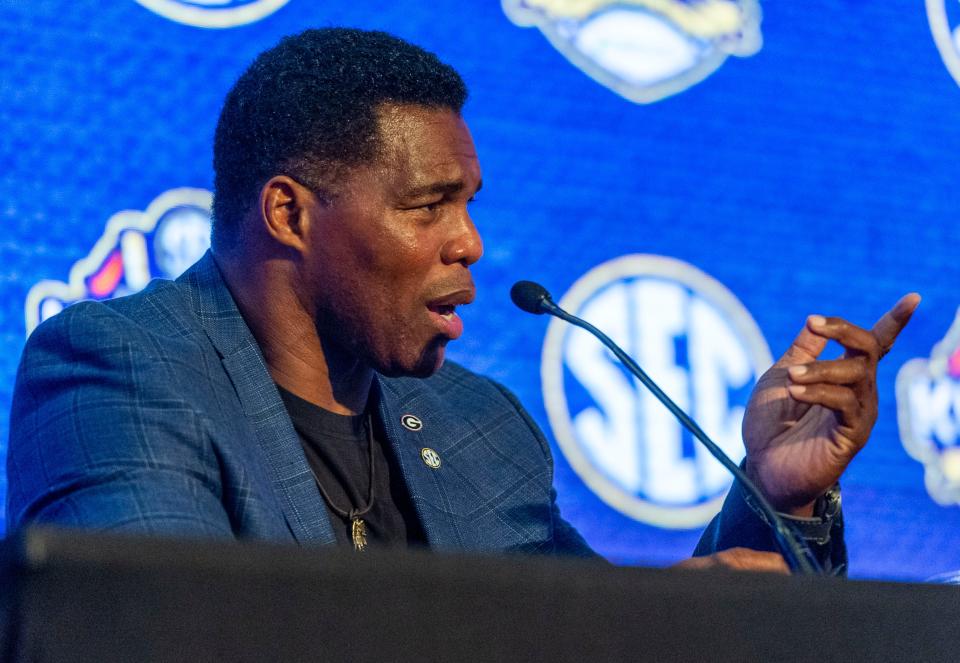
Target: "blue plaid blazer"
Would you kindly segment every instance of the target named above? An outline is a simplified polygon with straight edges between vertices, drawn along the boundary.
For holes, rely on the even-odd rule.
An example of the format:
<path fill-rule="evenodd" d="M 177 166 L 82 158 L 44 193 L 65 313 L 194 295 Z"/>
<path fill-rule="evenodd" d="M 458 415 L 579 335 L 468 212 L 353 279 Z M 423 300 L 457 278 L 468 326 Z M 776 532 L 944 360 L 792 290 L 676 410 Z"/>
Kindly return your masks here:
<path fill-rule="evenodd" d="M 144 533 L 248 538 L 331 545 L 336 539 L 297 436 L 257 345 L 209 253 L 176 281 L 156 281 L 136 295 L 104 302 L 77 303 L 39 326 L 29 338 L 20 364 L 12 407 L 8 467 L 7 519 L 11 529 L 33 522 Z M 547 441 L 526 412 L 505 388 L 449 362 L 429 379 L 378 379 L 381 393 L 379 414 L 431 548 L 593 555 L 580 535 L 559 516 L 552 487 L 552 461 Z M 441 466 L 432 470 L 420 457 L 425 446 L 437 451 Z M 411 413 L 424 423 L 419 431 L 409 431 L 399 421 Z"/>

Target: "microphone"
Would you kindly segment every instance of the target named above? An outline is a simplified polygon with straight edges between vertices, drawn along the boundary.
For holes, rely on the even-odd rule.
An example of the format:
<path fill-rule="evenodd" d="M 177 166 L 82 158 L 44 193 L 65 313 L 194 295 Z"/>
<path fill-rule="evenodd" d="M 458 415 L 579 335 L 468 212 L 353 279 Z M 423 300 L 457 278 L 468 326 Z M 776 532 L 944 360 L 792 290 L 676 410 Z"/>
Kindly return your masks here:
<path fill-rule="evenodd" d="M 635 361 L 610 338 L 590 323 L 565 311 L 553 302 L 551 295 L 543 286 L 531 281 L 517 281 L 511 289 L 510 296 L 514 304 L 523 311 L 538 315 L 549 314 L 584 329 L 599 339 L 623 364 L 675 417 L 736 479 L 751 496 L 766 516 L 780 550 L 791 569 L 795 572 L 808 575 L 824 573 L 819 564 L 804 544 L 785 523 L 766 498 L 747 476 L 701 428 L 651 379 Z"/>
<path fill-rule="evenodd" d="M 538 283 L 523 280 L 516 282 L 512 287 L 510 291 L 510 297 L 514 304 L 522 310 L 529 313 L 540 315 L 548 312 L 544 307 L 547 305 L 553 305 L 552 298 L 546 289 Z"/>

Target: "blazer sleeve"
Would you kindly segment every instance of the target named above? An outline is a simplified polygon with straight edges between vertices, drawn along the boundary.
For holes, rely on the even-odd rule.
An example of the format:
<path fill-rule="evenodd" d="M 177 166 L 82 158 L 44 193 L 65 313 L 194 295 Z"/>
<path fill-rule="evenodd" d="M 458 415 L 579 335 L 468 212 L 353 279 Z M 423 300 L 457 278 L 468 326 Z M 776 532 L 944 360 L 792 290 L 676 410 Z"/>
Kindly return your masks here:
<path fill-rule="evenodd" d="M 217 458 L 208 436 L 208 421 L 183 396 L 177 385 L 197 376 L 186 360 L 164 349 L 163 340 L 102 303 L 82 303 L 71 307 L 39 326 L 28 339 L 17 374 L 11 413 L 8 458 L 7 523 L 11 530 L 33 523 L 145 533 L 232 537 L 231 521 L 222 505 Z"/>
<path fill-rule="evenodd" d="M 720 513 L 709 523 L 695 549 L 694 556 L 702 556 L 733 547 L 743 547 L 763 551 L 779 552 L 771 526 L 762 511 L 756 506 L 738 481 L 734 481 Z M 839 485 L 818 501 L 815 508 L 816 516 L 811 518 L 798 518 L 780 514 L 786 525 L 791 528 L 825 572 L 834 575 L 847 575 L 847 550 L 844 538 L 843 515 L 839 508 Z"/>

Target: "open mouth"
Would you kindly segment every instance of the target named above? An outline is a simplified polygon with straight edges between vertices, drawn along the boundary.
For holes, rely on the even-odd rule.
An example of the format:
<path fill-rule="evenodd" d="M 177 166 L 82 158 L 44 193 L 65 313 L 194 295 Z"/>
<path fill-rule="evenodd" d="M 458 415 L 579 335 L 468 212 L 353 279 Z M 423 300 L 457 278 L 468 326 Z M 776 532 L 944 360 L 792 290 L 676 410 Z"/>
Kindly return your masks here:
<path fill-rule="evenodd" d="M 456 308 L 454 305 L 442 304 L 437 304 L 435 305 L 428 305 L 428 309 L 432 312 L 437 314 L 445 319 L 450 320 L 454 317 Z"/>
<path fill-rule="evenodd" d="M 463 321 L 457 314 L 457 307 L 471 303 L 474 297 L 474 293 L 472 288 L 458 290 L 427 302 L 426 307 L 437 330 L 441 334 L 451 340 L 457 339 L 463 333 Z"/>
<path fill-rule="evenodd" d="M 455 340 L 462 334 L 463 328 L 463 323 L 460 317 L 455 313 L 456 306 L 451 304 L 429 304 L 427 307 L 430 312 L 433 322 L 439 332 L 451 340 Z"/>

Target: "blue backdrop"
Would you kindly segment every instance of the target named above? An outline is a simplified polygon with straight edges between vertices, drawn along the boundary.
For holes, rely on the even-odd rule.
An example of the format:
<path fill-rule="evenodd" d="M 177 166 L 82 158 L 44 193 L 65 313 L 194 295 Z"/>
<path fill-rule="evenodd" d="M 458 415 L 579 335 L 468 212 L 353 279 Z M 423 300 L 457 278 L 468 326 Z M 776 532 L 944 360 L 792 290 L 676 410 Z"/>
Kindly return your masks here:
<path fill-rule="evenodd" d="M 0 0 L 0 123 L 0 454 L 8 438 L 8 410 L 19 353 L 31 325 L 79 297 L 106 297 L 136 289 L 148 276 L 174 276 L 183 260 L 203 248 L 203 213 L 212 180 L 210 143 L 223 94 L 254 56 L 283 36 L 308 27 L 339 25 L 384 29 L 433 50 L 462 73 L 472 91 L 465 115 L 479 149 L 485 185 L 473 209 L 487 252 L 475 268 L 479 299 L 463 313 L 467 332 L 450 350 L 451 358 L 502 381 L 515 391 L 554 441 L 561 509 L 597 549 L 619 563 L 666 564 L 688 555 L 721 488 L 713 483 L 696 450 L 646 405 L 643 397 L 577 337 L 557 330 L 545 345 L 548 321 L 518 313 L 506 296 L 513 280 L 532 277 L 614 329 L 694 413 L 715 422 L 714 433 L 729 442 L 750 385 L 770 357 L 780 355 L 810 313 L 841 315 L 868 326 L 902 294 L 915 289 L 925 297 L 921 309 L 879 371 L 881 413 L 871 442 L 848 470 L 843 485 L 853 576 L 919 579 L 960 567 L 960 462 L 956 450 L 960 412 L 960 329 L 948 334 L 960 301 L 957 168 L 960 103 L 957 0 L 867 2 L 820 0 L 803 2 L 532 0 L 354 2 L 294 0 L 117 0 L 99 4 L 54 0 Z M 597 266 L 634 253 L 660 258 L 620 261 L 596 272 Z"/>

